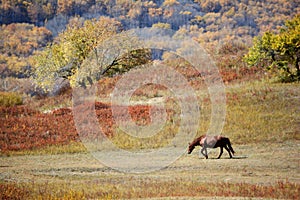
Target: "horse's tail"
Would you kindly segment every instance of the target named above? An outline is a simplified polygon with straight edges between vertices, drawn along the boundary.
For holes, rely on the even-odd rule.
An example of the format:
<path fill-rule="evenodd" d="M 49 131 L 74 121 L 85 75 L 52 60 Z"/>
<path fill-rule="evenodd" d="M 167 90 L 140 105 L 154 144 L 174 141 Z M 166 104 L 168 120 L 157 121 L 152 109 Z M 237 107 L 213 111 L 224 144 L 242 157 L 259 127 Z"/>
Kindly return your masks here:
<path fill-rule="evenodd" d="M 235 152 L 232 147 L 231 144 L 230 140 L 228 139 L 230 138 L 226 138 L 227 140 L 227 144 L 229 148 L 229 149 L 232 153 L 233 155 Z"/>

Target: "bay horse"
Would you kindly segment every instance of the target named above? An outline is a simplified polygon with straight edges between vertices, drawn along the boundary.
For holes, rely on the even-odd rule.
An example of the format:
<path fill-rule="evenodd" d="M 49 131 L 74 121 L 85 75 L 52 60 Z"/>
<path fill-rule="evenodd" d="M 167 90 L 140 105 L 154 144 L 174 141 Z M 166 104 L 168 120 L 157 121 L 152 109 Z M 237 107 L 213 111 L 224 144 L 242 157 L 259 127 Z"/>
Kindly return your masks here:
<path fill-rule="evenodd" d="M 223 148 L 225 148 L 229 154 L 230 158 L 232 158 L 232 154 L 234 154 L 235 153 L 231 145 L 229 138 L 222 136 L 212 136 L 202 135 L 194 140 L 192 143 L 189 143 L 188 152 L 188 154 L 191 154 L 195 147 L 196 146 L 201 146 L 202 148 L 200 152 L 208 159 L 207 148 L 215 148 L 220 147 L 220 153 L 218 157 L 218 159 L 220 158 L 223 153 Z M 205 150 L 205 155 L 204 153 Z"/>

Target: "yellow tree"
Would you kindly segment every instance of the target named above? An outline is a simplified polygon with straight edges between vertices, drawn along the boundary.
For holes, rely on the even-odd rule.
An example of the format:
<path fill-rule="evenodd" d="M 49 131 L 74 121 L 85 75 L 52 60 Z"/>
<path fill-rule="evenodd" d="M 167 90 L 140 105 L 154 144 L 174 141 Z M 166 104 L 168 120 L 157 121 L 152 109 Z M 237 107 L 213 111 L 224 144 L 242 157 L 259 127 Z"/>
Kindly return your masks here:
<path fill-rule="evenodd" d="M 62 78 L 70 80 L 71 86 L 75 86 L 77 84 L 75 79 L 78 78 L 78 71 L 85 59 L 89 56 L 92 51 L 97 52 L 97 46 L 107 39 L 118 33 L 121 28 L 121 24 L 117 21 L 113 19 L 105 17 L 102 17 L 98 20 L 86 20 L 83 25 L 76 23 L 70 24 L 65 31 L 58 36 L 55 41 L 35 56 L 33 64 L 34 68 L 33 77 L 36 84 L 45 90 L 52 90 L 56 80 Z M 145 63 L 150 59 L 149 54 L 137 50 L 125 55 L 119 55 L 112 59 L 111 63 L 108 63 L 104 66 L 100 65 L 97 69 L 85 69 L 90 72 L 86 74 L 96 73 L 95 77 L 86 77 L 84 82 L 80 82 L 81 86 L 85 86 L 87 83 L 92 84 L 100 79 L 104 75 L 111 75 L 117 73 L 122 73 L 136 65 Z"/>
<path fill-rule="evenodd" d="M 300 14 L 291 20 L 286 21 L 285 25 L 280 30 L 278 34 L 270 32 L 264 33 L 262 37 L 255 37 L 253 46 L 249 50 L 248 54 L 245 56 L 245 60 L 250 66 L 256 65 L 260 65 L 269 69 L 275 70 L 279 79 L 284 82 L 288 82 L 300 80 L 300 69 L 299 65 L 300 59 Z"/>

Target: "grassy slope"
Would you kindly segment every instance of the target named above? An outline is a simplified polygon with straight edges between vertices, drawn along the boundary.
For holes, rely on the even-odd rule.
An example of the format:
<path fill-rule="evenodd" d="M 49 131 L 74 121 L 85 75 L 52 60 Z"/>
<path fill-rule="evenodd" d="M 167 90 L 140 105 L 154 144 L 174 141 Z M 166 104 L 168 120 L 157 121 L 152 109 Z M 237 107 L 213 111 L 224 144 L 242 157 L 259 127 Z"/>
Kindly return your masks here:
<path fill-rule="evenodd" d="M 300 83 L 284 84 L 280 84 L 260 82 L 250 82 L 227 85 L 226 90 L 227 102 L 226 119 L 222 134 L 230 137 L 234 144 L 265 143 L 276 142 L 295 139 L 300 141 L 300 136 L 299 132 L 300 128 L 300 101 L 300 88 L 299 90 Z M 169 134 L 174 135 L 179 125 L 177 120 L 176 124 L 168 123 L 158 136 L 151 138 L 146 145 L 141 140 L 137 140 L 129 137 L 125 134 L 118 134 L 114 141 L 122 148 L 148 148 L 153 146 L 155 148 L 160 147 L 160 144 L 165 144 L 170 138 Z M 57 146 L 52 146 L 41 149 L 35 149 L 30 151 L 4 152 L 9 155 L 36 154 L 49 154 L 83 152 L 87 150 L 80 143 L 73 142 L 69 145 Z M 204 134 L 207 130 L 210 123 L 210 101 L 202 100 L 208 97 L 201 98 L 201 112 L 200 125 L 198 135 Z M 116 131 L 119 132 L 118 128 Z"/>
<path fill-rule="evenodd" d="M 120 182 L 113 183 L 108 180 L 104 183 L 100 183 L 94 180 L 83 185 L 80 181 L 76 181 L 71 184 L 64 183 L 66 180 L 59 178 L 59 183 L 28 183 L 24 184 L 8 183 L 1 179 L 0 188 L 2 197 L 18 196 L 21 198 L 53 198 L 58 197 L 62 199 L 99 198 L 98 197 L 106 199 L 120 197 L 128 198 L 170 196 L 195 196 L 199 195 L 206 196 L 241 196 L 254 197 L 285 198 L 297 198 L 297 192 L 299 195 L 299 184 L 287 182 L 280 182 L 265 186 L 259 184 L 239 183 L 226 183 L 218 182 L 208 185 L 204 183 L 193 180 L 188 182 L 189 178 L 184 176 L 179 180 L 173 179 L 169 182 L 154 176 L 146 175 L 146 178 L 141 180 L 137 177 L 133 176 L 126 176 L 125 179 L 121 173 L 120 177 Z M 230 85 L 227 88 L 227 114 L 226 121 L 223 133 L 229 136 L 234 144 L 249 144 L 254 145 L 255 143 L 264 144 L 276 143 L 289 140 L 294 143 L 299 143 L 300 109 L 300 96 L 299 83 L 287 84 L 280 84 L 256 82 Z M 73 143 L 72 145 L 46 148 L 41 151 L 37 150 L 29 152 L 14 152 L 9 155 L 20 154 L 48 154 L 68 152 L 69 153 L 85 151 L 80 144 L 77 145 Z M 207 127 L 209 116 L 209 109 L 204 109 L 203 119 L 206 121 L 200 129 L 199 134 Z M 253 161 L 262 157 L 257 155 Z M 262 148 L 260 154 L 267 150 Z M 248 170 L 253 167 L 248 166 Z M 178 182 L 183 183 L 178 186 Z M 115 178 L 114 181 L 118 180 L 119 178 Z"/>
<path fill-rule="evenodd" d="M 267 142 L 278 142 L 286 140 L 295 139 L 300 140 L 300 100 L 300 83 L 288 84 L 280 84 L 255 82 L 253 83 L 247 83 L 243 85 L 232 86 L 227 89 L 228 96 L 226 124 L 223 131 L 230 134 L 235 142 L 241 144 Z"/>

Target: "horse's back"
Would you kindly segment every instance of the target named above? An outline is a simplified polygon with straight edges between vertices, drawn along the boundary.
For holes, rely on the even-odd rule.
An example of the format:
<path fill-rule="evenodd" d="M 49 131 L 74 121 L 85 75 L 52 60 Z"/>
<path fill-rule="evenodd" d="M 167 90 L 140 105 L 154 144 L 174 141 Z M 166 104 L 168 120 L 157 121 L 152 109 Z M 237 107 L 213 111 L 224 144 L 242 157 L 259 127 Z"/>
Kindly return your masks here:
<path fill-rule="evenodd" d="M 223 147 L 228 143 L 229 139 L 226 137 L 219 135 L 215 136 L 206 136 L 205 140 L 206 139 L 207 148 L 208 147 L 212 148 Z"/>
<path fill-rule="evenodd" d="M 219 136 L 206 136 L 204 139 L 206 146 L 210 148 L 215 148 L 216 145 L 219 139 Z"/>

